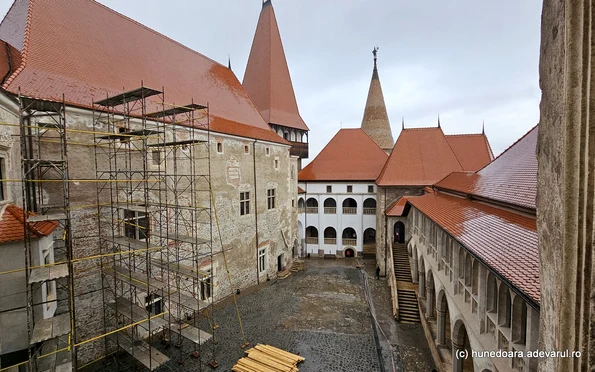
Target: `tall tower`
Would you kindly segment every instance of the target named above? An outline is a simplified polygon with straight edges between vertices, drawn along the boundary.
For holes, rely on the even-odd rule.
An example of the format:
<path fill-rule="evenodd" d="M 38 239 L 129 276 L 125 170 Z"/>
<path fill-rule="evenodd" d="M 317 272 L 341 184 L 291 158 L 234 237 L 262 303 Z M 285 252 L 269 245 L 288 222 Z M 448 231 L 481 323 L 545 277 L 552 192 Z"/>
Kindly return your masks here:
<path fill-rule="evenodd" d="M 275 132 L 291 143 L 291 155 L 300 157 L 299 166 L 301 170 L 301 158 L 308 158 L 308 133 L 309 129 L 301 117 L 299 112 L 279 30 L 271 0 L 265 0 L 263 3 L 245 73 L 243 83 L 244 88 L 265 120 Z"/>
<path fill-rule="evenodd" d="M 374 141 L 380 147 L 389 154 L 393 148 L 394 142 L 383 95 L 377 67 L 377 57 L 378 47 L 373 49 L 374 61 L 374 68 L 361 127 Z"/>

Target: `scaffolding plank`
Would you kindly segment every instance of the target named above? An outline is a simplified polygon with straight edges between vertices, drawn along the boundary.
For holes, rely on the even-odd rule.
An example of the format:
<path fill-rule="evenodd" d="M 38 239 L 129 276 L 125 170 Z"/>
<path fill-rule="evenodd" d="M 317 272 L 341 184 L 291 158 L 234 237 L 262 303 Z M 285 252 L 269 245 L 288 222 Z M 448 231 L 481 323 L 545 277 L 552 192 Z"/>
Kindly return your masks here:
<path fill-rule="evenodd" d="M 68 266 L 67 264 L 58 264 L 60 265 L 46 266 L 32 269 L 30 273 L 29 284 L 38 283 L 51 280 L 67 277 L 69 273 Z"/>
<path fill-rule="evenodd" d="M 117 265 L 114 269 L 110 268 L 105 268 L 104 271 L 109 274 L 115 275 L 117 279 L 118 279 L 132 286 L 139 288 L 146 289 L 148 285 L 150 288 L 158 290 L 163 289 L 166 285 L 158 280 L 151 278 L 147 278 L 147 275 L 139 272 L 131 271 L 125 268 Z"/>
<path fill-rule="evenodd" d="M 58 102 L 54 101 L 44 100 L 21 96 L 22 104 L 23 107 L 28 110 L 61 113 L 63 106 L 62 102 Z"/>
<path fill-rule="evenodd" d="M 29 222 L 41 222 L 46 221 L 65 220 L 66 218 L 66 214 L 64 213 L 54 213 L 50 214 L 41 214 L 33 216 L 28 217 L 27 220 Z"/>
<path fill-rule="evenodd" d="M 168 109 L 147 114 L 146 117 L 157 118 L 161 118 L 169 116 L 173 116 L 178 114 L 190 112 L 196 110 L 202 109 L 206 109 L 208 107 L 203 105 L 195 104 L 188 104 L 190 105 L 171 107 L 173 108 Z"/>
<path fill-rule="evenodd" d="M 70 315 L 68 313 L 60 315 L 54 317 L 37 321 L 34 327 L 31 338 L 30 344 L 35 344 L 39 342 L 44 341 L 57 337 L 68 334 L 71 330 L 70 323 Z"/>
<path fill-rule="evenodd" d="M 131 355 L 148 369 L 152 370 L 156 369 L 169 360 L 169 358 L 143 341 L 137 341 L 133 343 L 129 338 L 120 332 L 116 334 L 108 336 L 109 338 L 118 343 L 120 347 Z"/>
<path fill-rule="evenodd" d="M 173 262 L 168 262 L 165 260 L 158 258 L 152 258 L 152 264 L 164 270 L 172 271 L 191 278 L 198 278 L 202 279 L 210 276 L 207 272 L 199 270 Z"/>
<path fill-rule="evenodd" d="M 133 249 L 157 249 L 162 247 L 151 243 L 144 240 L 140 240 L 127 237 L 123 236 L 115 236 L 113 237 L 103 237 L 103 239 L 114 244 L 129 247 Z"/>
<path fill-rule="evenodd" d="M 176 146 L 185 146 L 194 144 L 199 143 L 206 143 L 209 141 L 205 140 L 182 140 L 180 141 L 174 141 L 162 143 L 159 143 L 147 145 L 148 148 L 173 147 Z M 188 158 L 181 158 L 185 160 Z"/>
<path fill-rule="evenodd" d="M 153 235 L 163 238 L 167 238 L 166 239 L 179 241 L 192 244 L 204 244 L 208 243 L 208 240 L 196 237 L 194 237 L 182 234 L 178 234 L 170 232 L 164 231 L 159 231 L 157 230 L 152 232 L 152 236 Z"/>
<path fill-rule="evenodd" d="M 120 297 L 114 302 L 108 304 L 107 306 L 129 319 L 134 323 L 142 321 L 149 318 L 152 315 L 143 308 L 124 298 Z M 167 327 L 168 323 L 161 317 L 156 317 L 138 325 L 148 331 L 154 332 Z"/>
<path fill-rule="evenodd" d="M 129 91 L 95 102 L 95 104 L 107 107 L 119 106 L 124 104 L 130 102 L 147 98 L 154 95 L 161 94 L 162 92 L 153 89 L 142 87 Z"/>
<path fill-rule="evenodd" d="M 178 334 L 196 344 L 202 344 L 211 339 L 212 335 L 193 326 L 186 323 L 178 324 L 180 323 L 172 323 L 171 327 L 171 331 Z"/>
<path fill-rule="evenodd" d="M 135 205 L 122 203 L 123 204 L 113 204 L 112 207 L 119 209 L 132 211 L 139 212 L 158 212 L 160 209 L 154 206 Z"/>
<path fill-rule="evenodd" d="M 196 311 L 198 311 L 207 307 L 210 305 L 208 302 L 194 298 L 194 297 L 183 293 L 180 291 L 171 292 L 167 298 L 172 302 L 186 308 Z"/>

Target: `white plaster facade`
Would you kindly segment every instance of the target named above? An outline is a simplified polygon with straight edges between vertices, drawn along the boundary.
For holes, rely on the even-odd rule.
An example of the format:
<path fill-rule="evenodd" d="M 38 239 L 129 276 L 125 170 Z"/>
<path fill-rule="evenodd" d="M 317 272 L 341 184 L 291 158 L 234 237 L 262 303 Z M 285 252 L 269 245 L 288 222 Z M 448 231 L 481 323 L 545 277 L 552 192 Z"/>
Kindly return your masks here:
<path fill-rule="evenodd" d="M 303 255 L 309 254 L 313 256 L 335 255 L 339 257 L 349 257 L 349 248 L 356 255 L 361 255 L 366 245 L 375 246 L 376 222 L 376 186 L 374 182 L 299 182 L 298 186 L 306 192 L 299 194 L 298 201 L 299 212 L 298 219 L 298 232 L 301 251 Z"/>

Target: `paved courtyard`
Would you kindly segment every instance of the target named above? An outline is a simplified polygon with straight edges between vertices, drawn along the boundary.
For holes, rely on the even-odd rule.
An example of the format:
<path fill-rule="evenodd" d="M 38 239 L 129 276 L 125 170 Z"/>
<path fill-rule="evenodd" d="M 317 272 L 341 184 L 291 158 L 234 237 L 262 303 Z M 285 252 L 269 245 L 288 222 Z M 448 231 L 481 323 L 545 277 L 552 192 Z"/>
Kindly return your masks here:
<path fill-rule="evenodd" d="M 403 325 L 395 322 L 391 314 L 390 293 L 385 280 L 374 280 L 374 261 L 366 260 L 312 260 L 305 261 L 305 270 L 291 275 L 285 279 L 266 283 L 255 289 L 242 293 L 237 299 L 246 337 L 252 347 L 257 343 L 269 344 L 303 356 L 306 360 L 298 366 L 302 372 L 364 371 L 430 371 L 433 367 L 430 352 L 420 325 Z M 217 333 L 216 358 L 220 365 L 216 371 L 231 371 L 232 367 L 245 352 L 239 347 L 243 343 L 234 305 L 230 303 L 215 311 L 215 318 L 219 326 Z M 355 267 L 358 262 L 365 265 L 367 280 L 377 321 L 380 327 L 375 334 L 365 293 L 364 273 Z M 175 355 L 186 354 L 192 350 L 190 345 L 185 345 L 180 349 L 172 347 L 165 351 L 161 344 L 154 345 L 172 357 L 169 363 L 171 368 L 179 368 Z M 205 357 L 201 364 L 198 360 L 187 360 L 182 369 L 189 371 L 210 371 Z M 101 369 L 105 370 L 115 370 L 113 361 Z M 120 360 L 126 359 L 126 355 L 120 355 Z M 166 370 L 167 364 L 160 369 Z"/>

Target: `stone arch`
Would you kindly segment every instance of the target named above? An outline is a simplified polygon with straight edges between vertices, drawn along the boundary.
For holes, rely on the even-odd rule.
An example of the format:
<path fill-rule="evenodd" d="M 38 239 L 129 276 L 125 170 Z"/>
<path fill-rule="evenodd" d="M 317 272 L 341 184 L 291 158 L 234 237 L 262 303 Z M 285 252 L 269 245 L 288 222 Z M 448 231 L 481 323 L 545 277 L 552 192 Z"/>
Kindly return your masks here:
<path fill-rule="evenodd" d="M 363 205 L 364 208 L 374 208 L 374 210 L 377 206 L 377 203 L 375 199 L 373 198 L 368 198 L 364 200 Z"/>
<path fill-rule="evenodd" d="M 426 315 L 430 318 L 436 318 L 435 305 L 435 285 L 433 271 L 429 268 L 426 277 L 426 299 L 427 297 L 426 306 Z"/>
<path fill-rule="evenodd" d="M 334 227 L 330 227 L 325 228 L 324 233 L 325 244 L 336 244 L 336 240 L 337 235 L 336 230 Z M 335 241 L 334 243 L 327 243 L 327 239 L 334 239 Z"/>
<path fill-rule="evenodd" d="M 306 229 L 306 242 L 310 244 L 318 244 L 318 236 L 319 238 L 318 230 L 316 227 L 312 226 L 308 226 Z"/>
<path fill-rule="evenodd" d="M 290 140 L 291 142 L 295 142 L 296 140 L 296 134 L 294 130 L 293 129 L 290 133 Z"/>
<path fill-rule="evenodd" d="M 346 227 L 343 231 L 342 234 L 342 238 L 345 239 L 357 239 L 357 235 L 356 230 L 350 227 Z"/>
<path fill-rule="evenodd" d="M 357 208 L 357 202 L 352 198 L 346 198 L 342 203 L 343 208 Z"/>
<path fill-rule="evenodd" d="M 301 198 L 301 196 L 298 200 L 298 209 L 304 209 L 305 207 L 305 203 L 304 198 Z"/>
<path fill-rule="evenodd" d="M 498 311 L 498 288 L 497 281 L 495 277 L 492 273 L 488 271 L 487 278 L 487 296 L 486 309 L 488 312 L 495 313 Z"/>
<path fill-rule="evenodd" d="M 498 297 L 498 325 L 504 327 L 510 327 L 511 313 L 511 300 L 509 290 L 507 285 L 501 282 L 499 286 Z"/>
<path fill-rule="evenodd" d="M 405 226 L 403 222 L 401 221 L 396 221 L 393 227 L 393 243 L 396 243 L 401 244 L 405 243 Z"/>
<path fill-rule="evenodd" d="M 376 238 L 376 230 L 373 228 L 368 228 L 364 231 L 363 236 L 363 243 L 364 245 L 369 244 L 375 244 Z"/>
<path fill-rule="evenodd" d="M 337 204 L 335 199 L 331 197 L 325 199 L 323 205 L 325 215 L 326 214 L 335 214 L 336 212 L 336 206 Z"/>
<path fill-rule="evenodd" d="M 451 324 L 449 308 L 448 301 L 446 294 L 443 288 L 438 292 L 436 308 L 437 316 L 437 344 L 446 348 L 450 351 L 452 350 L 451 331 Z"/>
<path fill-rule="evenodd" d="M 306 200 L 306 211 L 309 213 L 318 213 L 318 203 L 317 199 L 311 197 Z"/>
<path fill-rule="evenodd" d="M 454 322 L 452 333 L 452 372 L 474 371 L 471 345 L 465 322 L 459 318 Z M 465 359 L 457 358 L 457 351 L 466 349 L 468 357 Z"/>
<path fill-rule="evenodd" d="M 412 248 L 413 265 L 412 268 L 412 279 L 413 283 L 417 283 L 419 279 L 418 266 L 418 253 L 416 245 L 414 244 Z"/>
<path fill-rule="evenodd" d="M 525 344 L 526 340 L 526 331 L 527 309 L 525 301 L 519 296 L 515 294 L 512 306 L 512 315 L 511 338 L 512 343 Z"/>
<path fill-rule="evenodd" d="M 344 249 L 344 257 L 348 258 L 352 258 L 355 257 L 355 251 L 352 247 L 348 247 Z"/>

